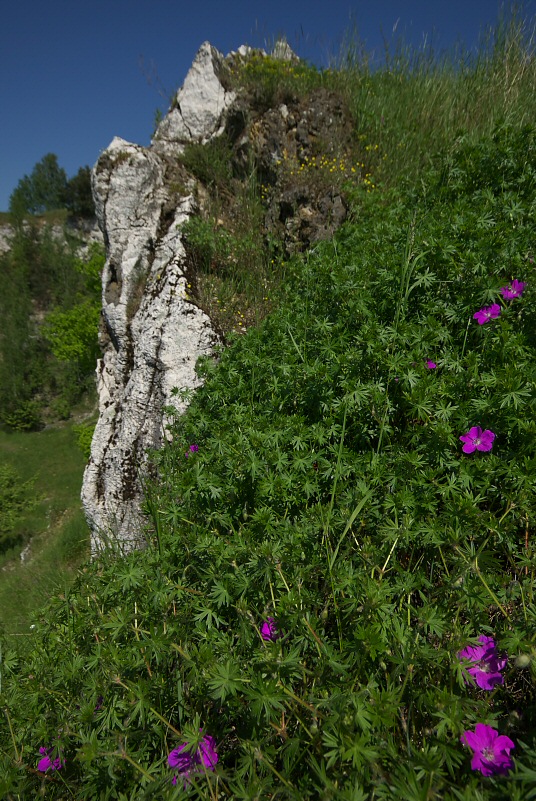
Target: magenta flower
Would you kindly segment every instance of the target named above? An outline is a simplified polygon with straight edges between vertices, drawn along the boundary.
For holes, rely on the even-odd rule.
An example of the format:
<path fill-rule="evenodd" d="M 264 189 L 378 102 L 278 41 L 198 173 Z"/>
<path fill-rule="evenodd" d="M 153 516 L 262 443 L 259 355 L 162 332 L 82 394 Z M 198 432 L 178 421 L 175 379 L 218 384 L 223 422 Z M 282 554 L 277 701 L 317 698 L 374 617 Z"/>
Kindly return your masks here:
<path fill-rule="evenodd" d="M 494 319 L 499 317 L 501 313 L 501 309 L 499 304 L 493 304 L 489 307 L 486 307 L 481 309 L 473 315 L 473 318 L 476 319 L 479 325 L 482 325 L 488 322 L 489 320 Z"/>
<path fill-rule="evenodd" d="M 260 629 L 260 633 L 263 640 L 268 641 L 274 641 L 279 638 L 279 634 L 276 626 L 274 618 L 268 617 L 263 623 Z"/>
<path fill-rule="evenodd" d="M 45 772 L 49 770 L 54 771 L 59 770 L 63 767 L 64 763 L 59 756 L 52 760 L 50 759 L 49 754 L 54 750 L 51 748 L 40 747 L 39 751 L 44 757 L 38 762 L 37 770 L 41 772 Z"/>
<path fill-rule="evenodd" d="M 198 452 L 199 448 L 199 446 L 195 443 L 190 445 L 188 450 L 185 455 L 186 455 L 187 458 L 190 454 L 190 453 L 194 453 Z"/>
<path fill-rule="evenodd" d="M 464 444 L 462 448 L 463 452 L 467 454 L 474 452 L 475 450 L 482 451 L 490 451 L 491 449 L 496 435 L 490 430 L 483 430 L 478 426 L 473 426 L 466 434 L 459 437 L 459 438 Z"/>
<path fill-rule="evenodd" d="M 517 298 L 521 296 L 526 285 L 526 283 L 515 279 L 506 287 L 502 287 L 500 291 L 504 299 L 508 300 L 512 300 Z"/>
<path fill-rule="evenodd" d="M 476 683 L 481 689 L 488 690 L 493 690 L 495 686 L 504 684 L 504 678 L 501 673 L 507 663 L 507 657 L 499 657 L 494 639 L 482 634 L 479 638 L 481 645 L 475 646 L 468 646 L 458 653 L 459 660 L 469 660 L 472 664 L 467 668 L 467 672 L 474 677 Z"/>
<path fill-rule="evenodd" d="M 183 743 L 177 748 L 171 751 L 168 757 L 168 763 L 170 767 L 178 770 L 178 772 L 187 782 L 192 774 L 196 774 L 202 773 L 206 770 L 214 771 L 216 765 L 218 761 L 218 757 L 215 738 L 209 735 L 205 735 L 199 743 L 195 753 L 188 749 L 188 743 Z M 177 785 L 177 776 L 175 775 L 172 780 L 173 785 Z"/>
<path fill-rule="evenodd" d="M 477 723 L 474 732 L 470 731 L 464 732 L 460 739 L 462 743 L 470 747 L 473 752 L 471 764 L 472 770 L 479 770 L 483 776 L 499 775 L 506 774 L 513 766 L 513 762 L 509 752 L 516 747 L 514 743 L 508 736 L 498 734 L 497 730 L 485 724 Z"/>
<path fill-rule="evenodd" d="M 426 365 L 428 369 L 436 369 L 437 365 L 437 364 L 430 360 L 426 360 Z"/>

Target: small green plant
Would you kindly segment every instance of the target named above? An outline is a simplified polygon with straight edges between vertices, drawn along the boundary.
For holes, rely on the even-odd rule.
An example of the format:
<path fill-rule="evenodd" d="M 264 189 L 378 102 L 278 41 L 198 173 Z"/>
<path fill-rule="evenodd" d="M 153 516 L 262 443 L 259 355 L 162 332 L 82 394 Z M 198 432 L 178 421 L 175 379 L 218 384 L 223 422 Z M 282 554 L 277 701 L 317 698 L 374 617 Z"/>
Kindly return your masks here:
<path fill-rule="evenodd" d="M 76 441 L 78 446 L 84 455 L 86 459 L 89 459 L 91 451 L 91 445 L 95 428 L 95 423 L 82 423 L 77 425 L 73 425 L 73 431 L 77 437 Z"/>
<path fill-rule="evenodd" d="M 219 136 L 212 139 L 206 144 L 191 143 L 186 145 L 184 151 L 180 157 L 180 162 L 199 180 L 206 186 L 213 189 L 226 187 L 232 176 L 230 143 L 225 136 Z"/>
<path fill-rule="evenodd" d="M 287 103 L 303 97 L 322 86 L 323 80 L 322 72 L 314 66 L 296 58 L 289 60 L 280 59 L 273 56 L 264 55 L 258 52 L 254 52 L 237 62 L 231 72 L 232 82 L 248 93 L 253 107 L 258 111 L 264 111 L 283 103 Z"/>

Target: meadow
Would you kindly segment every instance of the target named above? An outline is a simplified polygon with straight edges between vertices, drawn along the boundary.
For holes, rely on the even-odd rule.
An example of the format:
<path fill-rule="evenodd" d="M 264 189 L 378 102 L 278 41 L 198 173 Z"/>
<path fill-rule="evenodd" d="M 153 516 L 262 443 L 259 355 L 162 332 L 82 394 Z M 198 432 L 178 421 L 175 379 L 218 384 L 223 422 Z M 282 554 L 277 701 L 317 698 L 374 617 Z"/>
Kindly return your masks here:
<path fill-rule="evenodd" d="M 13 544 L 2 551 L 0 558 L 0 627 L 4 633 L 13 637 L 24 637 L 28 635 L 33 614 L 53 593 L 63 591 L 76 574 L 79 565 L 87 559 L 89 551 L 89 532 L 80 505 L 80 489 L 85 458 L 77 444 L 77 437 L 70 423 L 58 423 L 42 432 L 0 432 L 0 454 L 3 466 L 11 468 L 20 483 L 30 482 L 23 496 L 22 508 L 10 527 Z M 20 555 L 29 546 L 22 563 Z"/>
<path fill-rule="evenodd" d="M 534 518 L 536 511 L 536 307 L 534 221 L 536 202 L 535 66 L 530 28 L 514 20 L 483 40 L 479 54 L 410 53 L 401 45 L 376 69 L 353 37 L 339 63 L 326 73 L 255 64 L 240 77 L 259 86 L 259 103 L 277 100 L 279 91 L 306 93 L 323 84 L 343 93 L 354 112 L 356 152 L 367 170 L 343 184 L 351 214 L 334 238 L 285 260 L 285 269 L 274 272 L 270 310 L 258 324 L 229 337 L 217 358 L 199 362 L 205 385 L 191 397 L 188 411 L 170 424 L 170 442 L 152 457 L 156 478 L 146 484 L 147 549 L 125 555 L 111 548 L 81 568 L 75 583 L 35 612 L 31 637 L 1 637 L 0 794 L 5 799 L 256 799 L 520 801 L 536 797 L 536 687 Z"/>

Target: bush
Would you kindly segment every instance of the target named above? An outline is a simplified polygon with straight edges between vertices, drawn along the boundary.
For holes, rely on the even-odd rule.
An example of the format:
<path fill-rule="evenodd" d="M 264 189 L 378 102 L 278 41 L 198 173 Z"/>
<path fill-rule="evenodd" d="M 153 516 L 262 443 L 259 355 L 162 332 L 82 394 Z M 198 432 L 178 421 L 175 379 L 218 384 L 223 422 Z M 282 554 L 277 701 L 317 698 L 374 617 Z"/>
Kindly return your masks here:
<path fill-rule="evenodd" d="M 22 403 L 11 411 L 3 414 L 3 421 L 10 429 L 18 431 L 35 431 L 40 429 L 43 425 L 40 405 L 36 401 L 30 400 Z"/>
<path fill-rule="evenodd" d="M 184 151 L 180 157 L 181 163 L 199 180 L 206 186 L 212 188 L 221 188 L 227 185 L 232 176 L 231 158 L 232 154 L 230 144 L 225 136 L 219 136 L 204 144 L 191 143 L 186 145 Z"/>
<path fill-rule="evenodd" d="M 77 444 L 80 449 L 86 458 L 89 459 L 91 452 L 91 445 L 95 428 L 95 423 L 82 423 L 73 426 L 73 431 L 77 436 Z"/>
<path fill-rule="evenodd" d="M 47 316 L 43 331 L 44 337 L 49 344 L 52 352 L 58 361 L 71 364 L 76 368 L 82 377 L 94 370 L 99 353 L 98 338 L 98 332 L 100 317 L 100 305 L 96 300 L 90 298 L 83 300 L 66 310 L 54 309 Z"/>
<path fill-rule="evenodd" d="M 22 538 L 22 534 L 17 531 L 16 525 L 22 514 L 32 509 L 35 504 L 35 498 L 31 497 L 33 489 L 33 481 L 22 482 L 19 475 L 10 465 L 0 465 L 0 553 L 17 544 Z"/>

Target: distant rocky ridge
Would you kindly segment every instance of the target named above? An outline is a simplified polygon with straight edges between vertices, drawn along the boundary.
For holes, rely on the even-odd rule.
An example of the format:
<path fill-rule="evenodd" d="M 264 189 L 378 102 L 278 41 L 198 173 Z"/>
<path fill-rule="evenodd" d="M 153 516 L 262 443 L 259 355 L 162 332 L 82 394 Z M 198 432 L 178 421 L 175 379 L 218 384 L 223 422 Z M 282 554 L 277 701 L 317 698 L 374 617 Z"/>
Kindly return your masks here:
<path fill-rule="evenodd" d="M 52 225 L 52 234 L 59 239 L 64 239 L 66 232 L 70 233 L 82 242 L 81 248 L 85 248 L 93 242 L 103 244 L 103 235 L 97 223 L 96 219 L 68 218 L 65 225 Z M 11 247 L 11 241 L 14 235 L 14 227 L 8 222 L 0 224 L 0 255 L 9 251 Z M 46 225 L 45 218 L 42 223 Z"/>
<path fill-rule="evenodd" d="M 335 143 L 339 151 L 352 134 L 348 114 L 340 98 L 322 90 L 313 98 L 291 102 L 263 111 L 253 110 L 245 97 L 231 87 L 225 76 L 230 64 L 252 52 L 246 46 L 225 57 L 206 41 L 200 48 L 171 109 L 158 128 L 148 149 L 116 138 L 97 160 L 91 177 L 98 221 L 103 233 L 107 257 L 103 275 L 101 354 L 97 369 L 100 413 L 83 482 L 82 501 L 91 528 L 93 553 L 112 541 L 126 550 L 143 544 L 142 482 L 147 466 L 147 449 L 161 446 L 165 435 L 164 408 L 170 405 L 183 412 L 185 406 L 173 389 L 195 389 L 201 383 L 195 372 L 196 359 L 212 352 L 219 339 L 209 318 L 190 298 L 187 291 L 188 260 L 180 226 L 197 210 L 196 180 L 178 165 L 178 157 L 189 143 L 205 143 L 225 133 L 232 145 L 235 173 L 254 159 L 260 176 L 273 187 L 265 225 L 280 238 L 289 253 L 332 234 L 346 216 L 345 200 L 335 185 L 319 189 L 297 179 L 290 184 L 280 180 L 280 165 L 285 158 L 298 160 L 313 152 L 315 142 Z M 279 43 L 271 56 L 280 59 L 296 59 L 287 44 Z"/>

